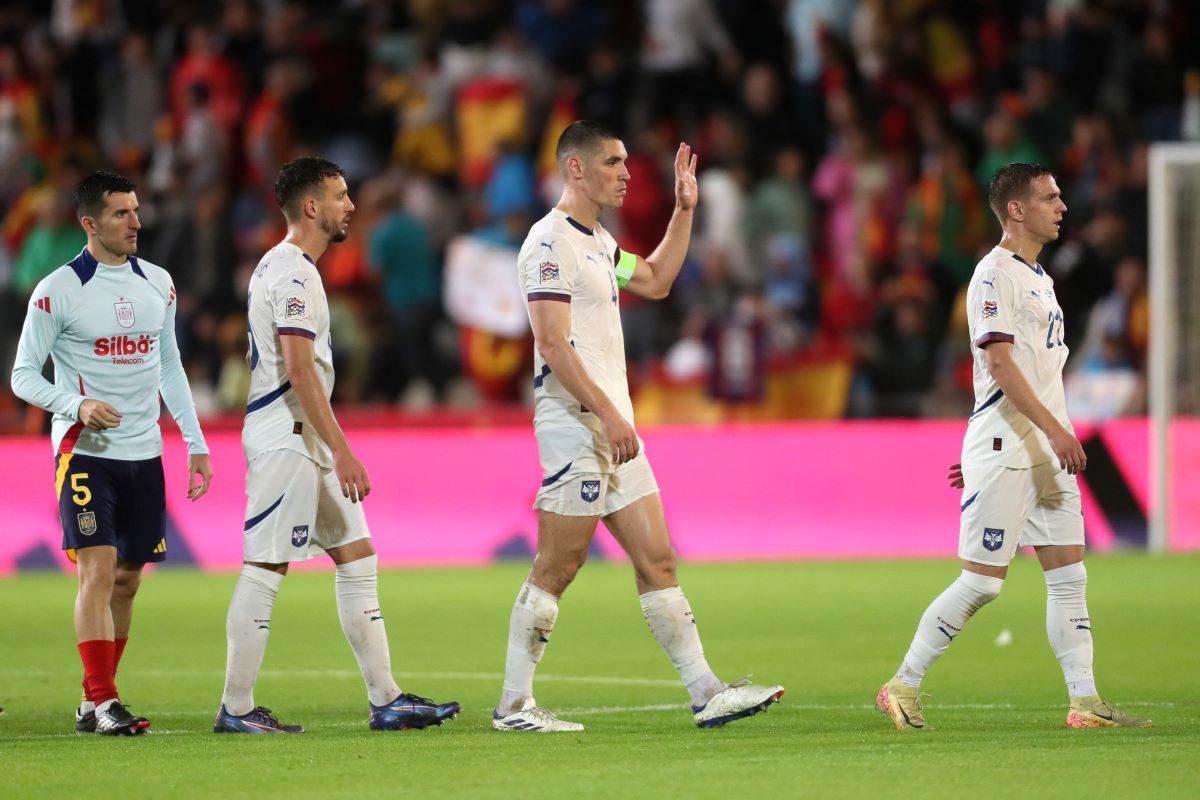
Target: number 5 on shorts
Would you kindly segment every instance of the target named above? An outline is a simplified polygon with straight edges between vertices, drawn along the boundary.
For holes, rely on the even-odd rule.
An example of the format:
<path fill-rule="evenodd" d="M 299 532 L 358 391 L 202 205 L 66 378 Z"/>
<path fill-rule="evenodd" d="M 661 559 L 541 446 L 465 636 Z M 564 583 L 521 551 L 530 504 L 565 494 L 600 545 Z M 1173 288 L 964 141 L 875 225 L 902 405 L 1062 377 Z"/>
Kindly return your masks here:
<path fill-rule="evenodd" d="M 89 488 L 81 482 L 89 477 L 89 473 L 76 473 L 71 475 L 71 487 L 74 492 L 72 499 L 75 504 L 82 507 L 87 505 L 92 498 L 92 494 Z"/>

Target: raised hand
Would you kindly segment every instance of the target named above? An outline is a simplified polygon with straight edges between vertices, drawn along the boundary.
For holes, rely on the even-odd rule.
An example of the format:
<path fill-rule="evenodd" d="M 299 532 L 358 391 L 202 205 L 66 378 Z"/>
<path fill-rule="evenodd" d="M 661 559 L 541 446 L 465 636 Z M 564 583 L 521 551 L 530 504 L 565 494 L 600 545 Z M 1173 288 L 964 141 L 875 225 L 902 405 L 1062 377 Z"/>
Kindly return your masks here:
<path fill-rule="evenodd" d="M 683 210 L 692 210 L 698 205 L 698 185 L 696 177 L 697 156 L 693 153 L 689 144 L 681 143 L 677 152 L 675 162 L 675 193 L 677 207 Z"/>

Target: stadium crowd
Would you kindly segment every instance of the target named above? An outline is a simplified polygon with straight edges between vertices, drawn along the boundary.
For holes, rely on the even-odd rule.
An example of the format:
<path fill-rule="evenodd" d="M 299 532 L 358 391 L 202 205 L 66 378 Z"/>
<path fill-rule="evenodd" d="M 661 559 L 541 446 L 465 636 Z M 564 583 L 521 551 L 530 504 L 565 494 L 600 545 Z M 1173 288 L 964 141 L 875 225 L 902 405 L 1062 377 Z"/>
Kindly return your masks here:
<path fill-rule="evenodd" d="M 817 363 L 841 365 L 845 376 L 833 413 L 854 417 L 959 415 L 972 406 L 963 289 L 976 261 L 999 237 L 985 198 L 991 173 L 1009 161 L 1043 162 L 1057 173 L 1068 209 L 1063 239 L 1041 257 L 1056 282 L 1072 353 L 1068 383 L 1073 413 L 1102 417 L 1142 411 L 1146 340 L 1147 142 L 1200 138 L 1200 54 L 1185 45 L 1200 31 L 1200 12 L 1183 0 L 899 0 L 503 0 L 131 2 L 57 1 L 41 5 L 9 2 L 0 13 L 0 356 L 10 365 L 25 307 L 39 279 L 75 256 L 86 242 L 70 203 L 78 178 L 103 165 L 134 177 L 142 210 L 141 256 L 170 270 L 179 289 L 179 340 L 199 409 L 206 414 L 243 407 L 247 386 L 244 291 L 255 262 L 284 234 L 271 186 L 279 165 L 298 155 L 318 152 L 343 166 L 357 207 L 348 241 L 330 250 L 320 264 L 332 308 L 338 402 L 454 406 L 518 401 L 528 393 L 532 340 L 512 328 L 516 247 L 562 188 L 552 159 L 556 136 L 572 118 L 594 118 L 619 130 L 630 152 L 631 191 L 624 207 L 605 223 L 626 251 L 650 253 L 672 212 L 671 166 L 676 144 L 686 139 L 700 155 L 700 206 L 689 258 L 669 300 L 654 304 L 621 300 L 633 386 L 694 383 L 727 405 L 761 401 L 772 375 Z M 20 416 L 6 383 L 0 394 L 0 419 Z"/>

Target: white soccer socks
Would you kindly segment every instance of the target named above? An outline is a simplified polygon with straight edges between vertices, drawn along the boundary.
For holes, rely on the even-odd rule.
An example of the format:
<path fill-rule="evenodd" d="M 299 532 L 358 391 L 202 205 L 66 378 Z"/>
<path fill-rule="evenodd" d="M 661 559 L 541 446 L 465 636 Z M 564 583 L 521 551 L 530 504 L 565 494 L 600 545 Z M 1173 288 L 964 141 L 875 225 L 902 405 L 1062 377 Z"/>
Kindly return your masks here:
<path fill-rule="evenodd" d="M 273 605 L 284 575 L 250 565 L 243 566 L 231 600 L 226 622 L 227 644 L 227 667 L 222 703 L 229 714 L 240 717 L 254 709 L 253 692 L 266 648 Z"/>
<path fill-rule="evenodd" d="M 931 603 L 920 620 L 913 640 L 896 677 L 908 686 L 918 687 L 927 670 L 948 648 L 955 637 L 959 635 L 966 622 L 983 606 L 998 596 L 1003 585 L 1003 579 L 979 574 L 963 570 L 960 576 L 940 595 Z"/>
<path fill-rule="evenodd" d="M 558 598 L 527 582 L 522 585 L 511 613 L 504 682 L 499 709 L 504 715 L 520 709 L 524 701 L 532 696 L 532 685 L 535 670 L 543 655 L 558 614 Z"/>
<path fill-rule="evenodd" d="M 391 674 L 390 653 L 385 626 L 378 599 L 377 584 L 377 555 L 371 555 L 336 567 L 335 585 L 338 611 L 343 631 L 356 657 L 367 688 L 370 703 L 376 706 L 386 705 L 397 698 L 401 691 Z"/>
<path fill-rule="evenodd" d="M 1070 698 L 1091 696 L 1097 694 L 1093 674 L 1093 646 L 1091 624 L 1086 604 L 1087 571 L 1082 561 L 1060 568 L 1046 571 L 1044 575 L 1047 589 L 1047 603 L 1046 626 L 1050 644 L 1063 671 Z"/>
<path fill-rule="evenodd" d="M 655 638 L 667 654 L 689 693 L 693 705 L 703 706 L 715 694 L 725 688 L 709 667 L 705 657 L 691 608 L 680 587 L 674 587 L 648 592 L 640 596 L 641 608 Z"/>

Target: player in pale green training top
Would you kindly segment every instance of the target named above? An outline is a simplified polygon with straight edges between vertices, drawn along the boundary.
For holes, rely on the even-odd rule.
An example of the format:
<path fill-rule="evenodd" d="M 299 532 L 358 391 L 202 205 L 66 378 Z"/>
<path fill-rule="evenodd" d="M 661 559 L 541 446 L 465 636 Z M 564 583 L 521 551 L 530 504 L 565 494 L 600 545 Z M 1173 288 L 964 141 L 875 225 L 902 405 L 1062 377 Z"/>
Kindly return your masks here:
<path fill-rule="evenodd" d="M 76 191 L 77 212 L 89 242 L 80 255 L 39 282 L 30 300 L 12 373 L 12 391 L 27 402 L 53 413 L 52 434 L 56 468 L 55 484 L 64 534 L 63 548 L 78 565 L 79 590 L 75 608 L 75 628 L 84 670 L 84 700 L 76 714 L 76 731 L 130 736 L 148 731 L 150 721 L 130 713 L 119 699 L 114 677 L 129 634 L 133 604 L 144 564 L 165 559 L 165 487 L 161 461 L 160 396 L 188 442 L 188 498 L 195 501 L 207 491 L 213 472 L 175 339 L 176 295 L 171 276 L 160 267 L 135 257 L 140 221 L 134 183 L 122 175 L 101 171 L 84 178 Z M 42 370 L 48 354 L 54 362 L 55 383 L 43 379 Z"/>

